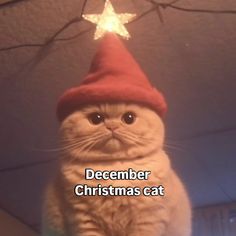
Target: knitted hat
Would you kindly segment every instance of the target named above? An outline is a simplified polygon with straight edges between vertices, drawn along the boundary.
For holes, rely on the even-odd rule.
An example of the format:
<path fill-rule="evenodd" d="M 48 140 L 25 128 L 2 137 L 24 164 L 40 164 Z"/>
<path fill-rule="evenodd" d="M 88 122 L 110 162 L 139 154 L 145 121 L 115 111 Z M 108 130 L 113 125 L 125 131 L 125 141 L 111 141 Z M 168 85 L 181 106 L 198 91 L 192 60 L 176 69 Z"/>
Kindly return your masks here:
<path fill-rule="evenodd" d="M 132 56 L 127 50 L 117 36 L 111 33 L 107 33 L 100 43 L 98 50 L 92 62 L 89 73 L 82 81 L 78 87 L 72 88 L 65 92 L 59 100 L 57 108 L 57 114 L 59 121 L 63 121 L 66 117 L 83 105 L 106 102 L 127 102 L 141 104 L 151 108 L 162 118 L 165 113 L 167 108 L 164 98 L 160 92 L 152 86 Z"/>

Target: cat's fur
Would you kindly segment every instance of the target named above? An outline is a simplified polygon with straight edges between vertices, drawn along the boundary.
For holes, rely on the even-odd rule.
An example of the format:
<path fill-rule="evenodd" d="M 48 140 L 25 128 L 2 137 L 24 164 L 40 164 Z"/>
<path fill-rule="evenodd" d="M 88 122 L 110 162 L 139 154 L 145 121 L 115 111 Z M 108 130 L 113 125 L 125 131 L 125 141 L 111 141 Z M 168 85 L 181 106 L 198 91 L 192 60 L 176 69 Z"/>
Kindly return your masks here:
<path fill-rule="evenodd" d="M 185 190 L 180 180 L 172 169 L 168 156 L 163 150 L 164 134 L 164 126 L 162 120 L 155 112 L 148 108 L 140 105 L 120 103 L 114 104 L 87 105 L 66 118 L 61 125 L 61 132 L 65 147 L 66 153 L 61 162 L 61 168 L 55 181 L 48 188 L 45 205 L 45 215 L 48 226 L 67 236 L 191 236 L 191 215 L 190 204 Z M 141 187 L 163 185 L 165 189 L 165 196 L 148 197 L 143 195 L 130 197 L 125 196 L 113 197 L 89 196 L 76 197 L 73 191 L 76 184 L 87 184 L 95 187 L 98 183 L 104 185 Z M 147 170 L 152 172 L 148 180 L 85 180 L 84 172 L 87 167 L 97 170 L 126 170 L 130 168 L 137 170 Z M 104 123 L 97 125 L 90 124 L 87 116 L 93 112 L 105 114 L 106 118 Z M 137 116 L 136 121 L 130 125 L 123 123 L 121 117 L 126 111 L 133 111 Z M 116 136 L 112 138 L 109 126 L 118 126 L 115 130 Z"/>

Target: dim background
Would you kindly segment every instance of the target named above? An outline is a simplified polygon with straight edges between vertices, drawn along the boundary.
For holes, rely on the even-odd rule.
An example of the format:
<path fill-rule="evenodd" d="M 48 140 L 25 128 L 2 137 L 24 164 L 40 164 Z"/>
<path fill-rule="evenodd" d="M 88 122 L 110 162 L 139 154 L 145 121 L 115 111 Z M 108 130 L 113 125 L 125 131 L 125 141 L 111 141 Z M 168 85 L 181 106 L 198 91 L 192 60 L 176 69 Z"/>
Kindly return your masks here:
<path fill-rule="evenodd" d="M 139 63 L 153 84 L 165 94 L 168 105 L 168 112 L 165 121 L 167 131 L 166 138 L 167 147 L 166 151 L 170 156 L 175 169 L 185 184 L 194 208 L 194 216 L 193 220 L 194 236 L 236 236 L 236 90 L 236 14 L 216 14 L 184 11 L 169 7 L 160 9 L 165 23 L 161 22 L 157 12 L 153 11 L 127 26 L 132 38 L 124 43 Z M 55 112 L 58 99 L 66 89 L 77 85 L 86 74 L 98 44 L 93 40 L 94 26 L 87 22 L 79 22 L 72 24 L 56 37 L 57 41 L 44 46 L 39 47 L 64 25 L 72 19 L 80 15 L 83 0 L 26 0 L 21 2 L 5 6 L 0 6 L 0 204 L 0 234 L 8 236 L 22 235 L 26 236 L 39 235 L 41 220 L 41 209 L 44 188 L 57 166 L 58 153 L 46 151 L 58 147 L 58 123 Z M 190 9 L 236 10 L 236 0 L 179 0 L 174 6 Z M 141 14 L 153 6 L 145 0 L 112 0 L 116 13 L 127 12 Z M 105 1 L 89 0 L 84 13 L 101 13 Z M 35 44 L 24 47 L 8 48 L 21 44 Z M 78 37 L 72 37 L 83 31 Z M 8 0 L 0 0 L 1 4 Z M 162 4 L 170 1 L 163 0 Z"/>

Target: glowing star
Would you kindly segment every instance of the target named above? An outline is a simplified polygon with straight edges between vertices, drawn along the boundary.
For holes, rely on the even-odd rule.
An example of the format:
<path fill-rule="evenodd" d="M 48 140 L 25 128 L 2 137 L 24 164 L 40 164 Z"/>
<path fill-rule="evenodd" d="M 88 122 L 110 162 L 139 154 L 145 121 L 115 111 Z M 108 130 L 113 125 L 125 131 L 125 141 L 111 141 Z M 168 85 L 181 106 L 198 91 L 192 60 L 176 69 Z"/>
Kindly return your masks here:
<path fill-rule="evenodd" d="M 83 18 L 93 23 L 97 24 L 96 30 L 94 38 L 95 40 L 101 38 L 107 32 L 113 32 L 127 39 L 131 38 L 129 33 L 123 25 L 129 22 L 136 17 L 136 14 L 123 13 L 121 14 L 116 14 L 112 5 L 110 1 L 106 0 L 104 9 L 102 14 L 89 14 L 83 15 Z"/>

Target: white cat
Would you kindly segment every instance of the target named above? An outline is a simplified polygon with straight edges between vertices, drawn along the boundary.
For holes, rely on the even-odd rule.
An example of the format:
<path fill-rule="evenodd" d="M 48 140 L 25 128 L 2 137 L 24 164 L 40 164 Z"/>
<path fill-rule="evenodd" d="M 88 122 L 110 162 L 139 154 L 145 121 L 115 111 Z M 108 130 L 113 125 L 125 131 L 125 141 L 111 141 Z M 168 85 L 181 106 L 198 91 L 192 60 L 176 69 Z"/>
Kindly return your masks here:
<path fill-rule="evenodd" d="M 169 159 L 163 149 L 164 135 L 164 126 L 161 118 L 151 109 L 137 104 L 121 103 L 108 103 L 85 106 L 68 116 L 61 125 L 61 134 L 65 152 L 61 162 L 60 169 L 57 176 L 48 189 L 45 201 L 44 212 L 45 229 L 43 235 L 52 235 L 53 231 L 55 235 L 76 236 L 191 236 L 191 207 L 183 185 L 171 167 Z M 90 186 L 104 185 L 141 187 L 163 185 L 165 189 L 165 196 L 159 196 L 79 196 L 74 195 L 74 189 L 77 184 L 86 184 Z M 85 168 L 91 168 L 95 170 L 127 170 L 131 168 L 135 170 L 151 171 L 148 180 L 85 180 Z"/>

